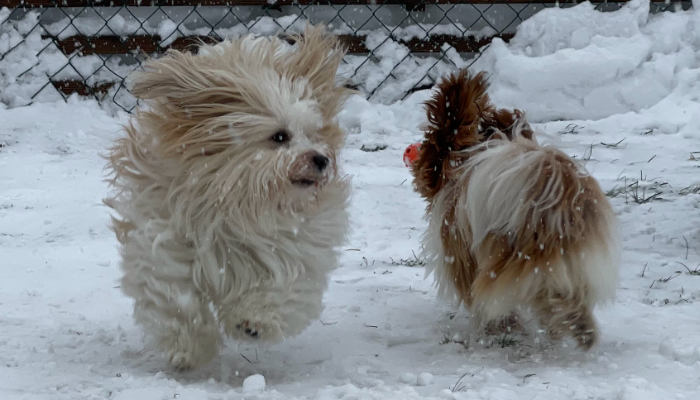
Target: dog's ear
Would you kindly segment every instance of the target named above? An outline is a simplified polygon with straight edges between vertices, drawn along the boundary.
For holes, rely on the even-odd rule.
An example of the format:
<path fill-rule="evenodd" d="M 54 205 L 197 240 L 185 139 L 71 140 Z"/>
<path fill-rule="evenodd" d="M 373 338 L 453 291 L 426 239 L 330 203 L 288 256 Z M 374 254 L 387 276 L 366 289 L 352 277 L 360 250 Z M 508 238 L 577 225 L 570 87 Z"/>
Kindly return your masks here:
<path fill-rule="evenodd" d="M 328 32 L 324 26 L 314 26 L 308 25 L 303 34 L 293 36 L 297 48 L 286 62 L 289 67 L 289 73 L 292 78 L 303 78 L 307 79 L 312 90 L 314 98 L 318 101 L 324 119 L 332 119 L 340 110 L 343 103 L 353 91 L 338 84 L 336 76 L 339 65 L 346 52 L 336 36 Z"/>
<path fill-rule="evenodd" d="M 527 139 L 533 139 L 534 133 L 531 127 L 527 121 L 523 112 L 517 109 L 512 110 L 504 109 L 498 109 L 493 111 L 490 119 L 486 122 L 487 128 L 492 128 L 505 134 L 508 139 L 513 140 L 516 136 L 521 136 Z"/>

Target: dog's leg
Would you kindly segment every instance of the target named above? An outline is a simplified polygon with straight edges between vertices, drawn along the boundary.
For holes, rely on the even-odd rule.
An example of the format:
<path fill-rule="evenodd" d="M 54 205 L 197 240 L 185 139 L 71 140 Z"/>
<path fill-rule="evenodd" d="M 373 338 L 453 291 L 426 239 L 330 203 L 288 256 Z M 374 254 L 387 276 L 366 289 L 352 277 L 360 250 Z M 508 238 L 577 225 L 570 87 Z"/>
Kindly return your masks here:
<path fill-rule="evenodd" d="M 134 318 L 168 355 L 171 365 L 178 369 L 188 369 L 205 363 L 216 355 L 220 341 L 220 332 L 206 299 L 195 286 L 191 277 L 191 267 L 186 256 L 177 258 L 173 252 L 166 258 L 163 253 L 155 255 L 150 248 L 146 249 L 135 243 L 127 244 L 123 267 L 122 290 L 135 300 L 134 307 Z M 158 249 L 170 248 L 168 243 Z"/>
<path fill-rule="evenodd" d="M 270 342 L 277 342 L 283 338 L 281 317 L 279 311 L 279 305 L 282 294 L 269 288 L 259 286 L 244 293 L 232 300 L 228 300 L 219 305 L 217 312 L 220 322 L 226 334 L 231 337 L 238 340 L 260 340 Z"/>
<path fill-rule="evenodd" d="M 561 339 L 565 335 L 571 335 L 577 342 L 580 348 L 588 351 L 597 341 L 597 328 L 591 312 L 590 307 L 577 296 L 564 296 L 558 293 L 541 293 L 534 301 L 534 309 L 538 316 L 542 325 L 546 329 L 548 334 L 552 339 L 557 340 Z"/>
<path fill-rule="evenodd" d="M 150 293 L 147 297 L 160 298 L 156 300 L 138 300 L 134 306 L 134 318 L 147 329 L 148 333 L 152 335 L 160 348 L 167 352 L 170 364 L 179 370 L 186 370 L 204 364 L 210 360 L 217 354 L 220 338 L 219 331 L 212 314 L 204 304 L 194 305 L 193 309 L 187 310 L 181 309 L 173 302 L 168 301 L 163 294 Z"/>
<path fill-rule="evenodd" d="M 485 325 L 485 333 L 488 335 L 495 335 L 508 333 L 513 333 L 517 331 L 523 331 L 524 329 L 520 321 L 520 316 L 515 312 L 514 312 L 502 318 L 488 321 Z"/>
<path fill-rule="evenodd" d="M 280 287 L 275 285 L 257 287 L 244 293 L 234 301 L 222 304 L 218 311 L 219 318 L 227 335 L 240 340 L 256 340 L 268 342 L 277 342 L 287 337 L 296 335 L 309 325 L 311 321 L 319 316 L 322 309 L 322 296 L 326 285 L 325 278 L 321 280 L 306 276 L 300 276 L 293 282 Z"/>

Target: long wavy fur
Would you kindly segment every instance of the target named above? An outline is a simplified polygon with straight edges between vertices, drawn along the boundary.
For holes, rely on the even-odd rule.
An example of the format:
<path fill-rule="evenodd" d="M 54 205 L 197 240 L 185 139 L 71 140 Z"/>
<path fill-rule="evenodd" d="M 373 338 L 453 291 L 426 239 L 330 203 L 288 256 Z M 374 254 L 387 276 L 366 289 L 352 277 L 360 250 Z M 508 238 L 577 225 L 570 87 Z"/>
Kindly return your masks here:
<path fill-rule="evenodd" d="M 554 339 L 570 333 L 585 350 L 595 344 L 597 333 L 592 311 L 594 305 L 613 297 L 617 280 L 618 248 L 615 218 L 609 203 L 595 180 L 563 152 L 537 143 L 533 132 L 520 111 L 499 110 L 491 104 L 487 94 L 487 83 L 483 72 L 471 78 L 466 70 L 442 80 L 434 97 L 426 105 L 428 120 L 420 155 L 413 167 L 415 188 L 428 202 L 429 226 L 424 245 L 432 257 L 436 281 L 442 294 L 456 297 L 474 312 L 478 320 L 485 323 L 509 317 L 524 305 L 533 310 L 542 325 Z"/>
<path fill-rule="evenodd" d="M 220 330 L 237 339 L 273 342 L 298 334 L 319 314 L 329 271 L 337 265 L 336 248 L 346 237 L 348 184 L 337 169 L 336 155 L 345 138 L 334 119 L 349 91 L 336 83 L 336 71 L 344 53 L 336 38 L 319 28 L 308 27 L 293 46 L 278 38 L 248 36 L 214 45 L 202 45 L 197 54 L 171 51 L 160 59 L 149 61 L 143 70 L 133 77 L 132 92 L 147 103 L 126 128 L 126 136 L 117 142 L 110 155 L 114 195 L 105 202 L 115 210 L 114 229 L 121 244 L 123 277 L 121 287 L 134 301 L 134 315 L 178 369 L 195 367 L 213 358 L 221 342 Z"/>

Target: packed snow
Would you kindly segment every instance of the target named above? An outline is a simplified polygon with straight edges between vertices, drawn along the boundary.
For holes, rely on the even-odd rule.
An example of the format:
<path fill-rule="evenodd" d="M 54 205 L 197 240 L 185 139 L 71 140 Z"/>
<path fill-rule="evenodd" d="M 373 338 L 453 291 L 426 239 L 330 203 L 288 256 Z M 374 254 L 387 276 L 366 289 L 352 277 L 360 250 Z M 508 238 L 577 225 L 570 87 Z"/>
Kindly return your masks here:
<path fill-rule="evenodd" d="M 108 227 L 109 211 L 100 201 L 108 193 L 103 157 L 128 115 L 107 113 L 94 102 L 75 99 L 0 110 L 0 399 L 108 399 L 131 400 L 176 399 L 365 399 L 388 400 L 447 399 L 697 399 L 700 394 L 700 74 L 700 12 L 693 11 L 647 15 L 648 3 L 635 0 L 617 12 L 602 14 L 585 3 L 571 9 L 543 11 L 524 24 L 511 44 L 494 43 L 476 65 L 490 73 L 494 101 L 526 110 L 544 142 L 554 144 L 582 162 L 606 191 L 619 217 L 623 240 L 623 255 L 617 300 L 595 312 L 601 331 L 600 344 L 588 353 L 579 352 L 571 342 L 551 343 L 536 332 L 483 337 L 470 331 L 470 314 L 438 299 L 430 277 L 426 278 L 419 240 L 426 227 L 424 203 L 412 189 L 411 177 L 401 158 L 406 146 L 420 139 L 424 115 L 422 104 L 431 94 L 425 90 L 393 104 L 376 104 L 354 95 L 338 118 L 348 135 L 341 165 L 354 182 L 351 208 L 352 230 L 326 294 L 324 313 L 301 335 L 270 347 L 229 342 L 220 356 L 201 369 L 184 373 L 170 370 L 162 354 L 144 346 L 142 331 L 132 322 L 130 301 L 120 292 L 117 242 Z"/>

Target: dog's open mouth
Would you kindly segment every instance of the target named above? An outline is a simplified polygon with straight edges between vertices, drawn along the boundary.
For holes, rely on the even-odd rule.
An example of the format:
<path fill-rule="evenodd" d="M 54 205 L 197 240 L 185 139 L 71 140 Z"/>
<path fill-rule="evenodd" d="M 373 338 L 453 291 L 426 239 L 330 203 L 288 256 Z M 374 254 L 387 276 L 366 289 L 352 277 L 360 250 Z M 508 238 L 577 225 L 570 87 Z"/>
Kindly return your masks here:
<path fill-rule="evenodd" d="M 291 180 L 294 185 L 305 187 L 313 186 L 318 184 L 318 181 L 311 179 L 306 178 L 303 178 L 299 179 Z"/>

